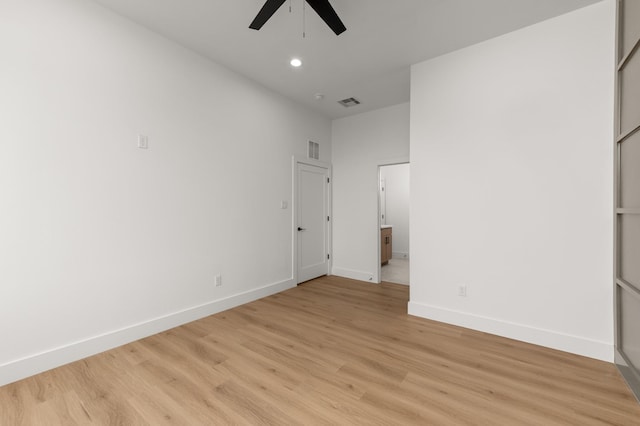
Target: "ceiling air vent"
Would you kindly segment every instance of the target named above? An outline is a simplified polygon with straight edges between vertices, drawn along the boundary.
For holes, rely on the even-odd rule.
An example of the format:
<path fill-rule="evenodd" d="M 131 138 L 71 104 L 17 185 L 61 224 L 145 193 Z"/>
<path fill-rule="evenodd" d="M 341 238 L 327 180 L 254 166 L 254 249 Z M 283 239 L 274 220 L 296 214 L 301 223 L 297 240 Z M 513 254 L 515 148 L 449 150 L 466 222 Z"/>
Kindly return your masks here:
<path fill-rule="evenodd" d="M 315 142 L 311 141 L 308 141 L 308 158 L 319 160 L 319 144 Z"/>
<path fill-rule="evenodd" d="M 345 107 L 350 107 L 358 105 L 361 103 L 360 101 L 353 97 L 345 99 L 338 101 L 338 103 Z"/>

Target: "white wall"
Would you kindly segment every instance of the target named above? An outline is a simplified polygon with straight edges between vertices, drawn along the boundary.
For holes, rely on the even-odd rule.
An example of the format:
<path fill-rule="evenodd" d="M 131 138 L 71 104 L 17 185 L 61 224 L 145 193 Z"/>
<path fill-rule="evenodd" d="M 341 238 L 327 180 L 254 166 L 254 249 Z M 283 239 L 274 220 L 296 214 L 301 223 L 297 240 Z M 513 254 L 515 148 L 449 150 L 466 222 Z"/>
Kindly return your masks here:
<path fill-rule="evenodd" d="M 411 230 L 412 256 L 410 313 L 610 361 L 613 355 L 612 272 L 612 153 L 614 34 L 614 2 L 609 0 L 483 43 L 413 66 L 412 71 L 411 114 Z M 467 284 L 469 297 L 457 297 L 457 286 Z"/>
<path fill-rule="evenodd" d="M 392 226 L 392 249 L 394 258 L 408 258 L 410 252 L 409 235 L 410 215 L 409 217 L 410 197 L 410 165 L 405 163 L 380 167 L 380 176 L 385 182 L 385 190 L 381 197 L 385 197 L 386 201 L 386 210 L 385 223 Z"/>
<path fill-rule="evenodd" d="M 330 122 L 253 83 L 101 8 L 92 2 L 80 0 L 4 0 L 0 5 L 0 118 L 0 195 L 0 385 L 51 367 L 292 286 L 292 211 L 279 209 L 281 200 L 292 201 L 292 155 L 305 156 L 308 138 L 321 143 L 322 161 L 330 161 Z M 148 134 L 150 150 L 137 149 L 137 134 Z M 214 275 L 222 274 L 222 287 L 214 287 Z"/>
<path fill-rule="evenodd" d="M 378 224 L 378 165 L 409 161 L 409 104 L 406 103 L 333 121 L 332 126 L 333 202 L 333 274 L 366 281 L 379 282 L 378 271 L 379 267 L 378 246 L 379 231 Z"/>

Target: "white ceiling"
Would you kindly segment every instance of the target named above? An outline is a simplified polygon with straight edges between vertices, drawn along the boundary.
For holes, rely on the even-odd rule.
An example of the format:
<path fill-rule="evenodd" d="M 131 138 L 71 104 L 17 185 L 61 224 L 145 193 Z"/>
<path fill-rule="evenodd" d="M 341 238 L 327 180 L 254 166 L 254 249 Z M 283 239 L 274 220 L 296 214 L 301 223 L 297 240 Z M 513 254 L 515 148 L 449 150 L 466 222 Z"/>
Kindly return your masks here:
<path fill-rule="evenodd" d="M 310 7 L 306 5 L 306 38 L 302 38 L 303 18 L 303 0 L 288 0 L 258 32 L 247 27 L 263 5 L 265 0 L 94 0 L 106 7 L 203 55 L 283 95 L 307 106 L 330 118 L 337 118 L 409 101 L 411 65 L 600 1 L 592 0 L 330 0 L 348 30 L 337 37 Z M 336 101 L 355 96 L 363 104 L 346 109 Z M 304 60 L 301 69 L 290 68 L 289 61 L 294 56 Z M 315 99 L 316 92 L 325 95 L 322 100 Z"/>

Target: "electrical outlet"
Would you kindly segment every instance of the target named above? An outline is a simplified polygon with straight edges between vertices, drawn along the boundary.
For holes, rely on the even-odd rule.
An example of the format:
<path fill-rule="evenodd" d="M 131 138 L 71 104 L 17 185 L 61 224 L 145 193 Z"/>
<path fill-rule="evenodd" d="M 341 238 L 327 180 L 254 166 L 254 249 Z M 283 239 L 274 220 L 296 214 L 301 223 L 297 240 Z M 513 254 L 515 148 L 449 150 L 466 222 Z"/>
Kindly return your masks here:
<path fill-rule="evenodd" d="M 222 279 L 221 275 L 216 275 L 214 280 L 216 288 L 222 286 Z"/>
<path fill-rule="evenodd" d="M 458 296 L 462 297 L 466 297 L 467 295 L 467 286 L 465 285 L 462 285 L 458 286 Z"/>

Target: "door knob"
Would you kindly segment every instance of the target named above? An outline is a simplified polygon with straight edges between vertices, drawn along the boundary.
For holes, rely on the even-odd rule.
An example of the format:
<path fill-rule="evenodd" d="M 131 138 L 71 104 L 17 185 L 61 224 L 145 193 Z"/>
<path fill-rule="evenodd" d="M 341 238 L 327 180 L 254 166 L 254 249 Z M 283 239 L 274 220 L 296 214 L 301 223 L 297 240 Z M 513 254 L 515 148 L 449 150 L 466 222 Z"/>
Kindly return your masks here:
<path fill-rule="evenodd" d="M 307 228 L 298 227 L 298 229 L 297 227 L 298 231 L 305 231 L 306 229 Z"/>

